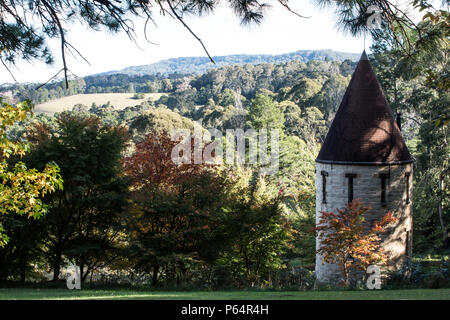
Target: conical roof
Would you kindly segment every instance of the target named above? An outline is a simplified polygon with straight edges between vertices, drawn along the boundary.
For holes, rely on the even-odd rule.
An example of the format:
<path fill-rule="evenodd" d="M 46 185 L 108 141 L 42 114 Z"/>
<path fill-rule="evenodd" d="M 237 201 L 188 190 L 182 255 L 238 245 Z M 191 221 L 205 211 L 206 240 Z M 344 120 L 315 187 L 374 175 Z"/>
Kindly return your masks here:
<path fill-rule="evenodd" d="M 396 164 L 412 162 L 412 158 L 406 145 L 372 67 L 364 51 L 348 86 L 316 161 L 323 163 L 352 164 Z"/>

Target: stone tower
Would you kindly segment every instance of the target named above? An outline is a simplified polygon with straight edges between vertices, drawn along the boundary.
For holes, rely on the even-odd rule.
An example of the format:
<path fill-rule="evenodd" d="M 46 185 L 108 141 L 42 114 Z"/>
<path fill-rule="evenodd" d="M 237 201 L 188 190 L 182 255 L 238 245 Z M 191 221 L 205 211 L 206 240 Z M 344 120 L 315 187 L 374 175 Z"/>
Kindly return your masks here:
<path fill-rule="evenodd" d="M 381 236 L 382 240 L 381 245 L 391 262 L 391 268 L 399 268 L 407 256 L 411 256 L 412 248 L 412 205 L 411 201 L 413 160 L 405 143 L 378 81 L 365 52 L 363 52 L 324 142 L 316 160 L 316 224 L 318 223 L 322 212 L 336 212 L 336 208 L 342 208 L 353 199 L 360 199 L 363 204 L 371 206 L 370 214 L 365 217 L 368 224 L 372 225 L 373 221 L 378 220 L 389 211 L 399 220 Z M 323 264 L 321 255 L 316 255 L 316 275 L 318 283 L 333 283 L 340 280 L 340 269 L 334 264 Z M 321 245 L 316 238 L 316 249 Z"/>

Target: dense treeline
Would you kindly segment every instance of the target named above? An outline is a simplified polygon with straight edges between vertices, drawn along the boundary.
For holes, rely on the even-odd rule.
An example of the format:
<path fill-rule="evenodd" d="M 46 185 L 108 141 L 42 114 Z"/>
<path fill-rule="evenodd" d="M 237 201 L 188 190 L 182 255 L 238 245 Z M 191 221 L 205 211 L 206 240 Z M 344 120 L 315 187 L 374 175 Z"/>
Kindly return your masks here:
<path fill-rule="evenodd" d="M 231 97 L 232 92 L 223 89 L 229 89 L 239 96 L 249 99 L 253 98 L 258 91 L 265 90 L 278 92 L 283 88 L 286 97 L 290 95 L 295 96 L 294 103 L 306 102 L 310 105 L 324 105 L 323 110 L 327 109 L 325 105 L 336 105 L 335 99 L 340 97 L 356 64 L 350 60 L 340 62 L 327 60 L 323 61 L 312 60 L 306 63 L 295 61 L 291 61 L 281 64 L 275 64 L 269 63 L 257 65 L 237 65 L 211 70 L 200 76 L 176 74 L 164 77 L 160 74 L 139 76 L 131 76 L 124 74 L 96 75 L 69 81 L 69 89 L 65 88 L 63 83 L 52 83 L 36 89 L 37 84 L 17 84 L 0 87 L 0 92 L 7 92 L 18 101 L 29 99 L 36 104 L 71 95 L 83 93 L 152 93 L 156 92 L 175 93 L 161 102 L 172 109 L 190 109 L 195 105 L 206 105 L 214 99 L 214 103 L 223 106 L 232 105 L 237 97 Z M 333 101 L 324 101 L 331 98 Z"/>
<path fill-rule="evenodd" d="M 308 107 L 317 107 L 324 115 L 326 119 L 331 119 L 338 106 L 352 72 L 356 64 L 346 59 L 343 63 L 332 61 L 311 61 L 306 64 L 295 61 L 276 65 L 270 64 L 235 66 L 231 66 L 213 70 L 192 79 L 187 79 L 185 83 L 178 85 L 172 94 L 163 97 L 156 102 L 195 120 L 207 118 L 209 125 L 213 125 L 217 114 L 232 114 L 234 109 L 248 109 L 251 101 L 259 92 L 270 96 L 278 102 L 290 101 L 300 106 L 304 109 Z M 224 123 L 223 119 L 218 121 Z"/>
<path fill-rule="evenodd" d="M 36 83 L 26 84 L 7 84 L 0 87 L 0 92 L 5 96 L 10 96 L 13 101 L 20 101 L 28 99 L 37 104 L 67 96 L 78 94 L 99 93 L 125 93 L 168 92 L 172 91 L 174 79 L 185 77 L 183 75 L 173 74 L 165 78 L 159 74 L 155 75 L 137 76 L 130 76 L 123 74 L 113 74 L 111 75 L 103 75 L 89 76 L 68 81 L 68 89 L 63 82 L 55 82 L 42 86 Z"/>
<path fill-rule="evenodd" d="M 254 65 L 267 63 L 276 64 L 285 63 L 291 61 L 299 61 L 305 63 L 312 60 L 344 61 L 348 59 L 354 61 L 358 60 L 358 54 L 354 54 L 339 52 L 331 50 L 298 50 L 300 51 L 277 55 L 236 55 L 218 56 L 214 57 L 215 64 L 212 64 L 209 58 L 205 57 L 185 57 L 168 59 L 147 65 L 128 67 L 118 72 L 129 75 L 135 75 L 160 74 L 168 76 L 174 73 L 183 74 L 203 74 L 211 69 L 218 68 L 230 65 L 241 65 L 250 64 Z"/>

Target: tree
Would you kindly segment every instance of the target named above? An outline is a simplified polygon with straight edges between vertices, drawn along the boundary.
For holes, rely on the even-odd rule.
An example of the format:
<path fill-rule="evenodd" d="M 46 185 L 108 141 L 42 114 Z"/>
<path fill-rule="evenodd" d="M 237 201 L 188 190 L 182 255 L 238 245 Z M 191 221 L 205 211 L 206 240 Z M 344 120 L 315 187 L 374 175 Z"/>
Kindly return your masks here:
<path fill-rule="evenodd" d="M 291 135 L 295 135 L 299 136 L 301 129 L 301 124 L 303 121 L 301 117 L 302 116 L 302 112 L 299 106 L 293 102 L 288 100 L 284 100 L 279 103 L 280 108 L 283 112 L 284 116 L 284 125 L 286 134 Z"/>
<path fill-rule="evenodd" d="M 306 77 L 293 87 L 289 93 L 291 100 L 301 106 L 309 106 L 310 99 L 320 91 L 323 85 L 317 80 Z"/>
<path fill-rule="evenodd" d="M 233 106 L 235 106 L 236 96 L 236 92 L 235 92 L 232 90 L 227 88 L 218 95 L 216 101 L 214 102 L 218 105 L 226 107 L 230 105 Z"/>
<path fill-rule="evenodd" d="M 313 264 L 315 257 L 315 236 L 308 231 L 315 226 L 315 202 L 316 196 L 315 183 L 315 159 L 320 149 L 320 144 L 315 141 L 306 142 L 296 136 L 285 136 L 280 142 L 280 153 L 279 169 L 277 173 L 268 179 L 281 191 L 280 196 L 280 206 L 282 211 L 288 219 L 288 223 L 293 230 L 293 246 L 288 248 L 286 256 L 289 259 L 300 261 L 305 264 Z"/>
<path fill-rule="evenodd" d="M 384 40 L 392 46 L 400 49 L 401 56 L 406 57 L 412 57 L 421 48 L 431 48 L 436 45 L 436 37 L 437 33 L 446 33 L 448 38 L 448 20 L 449 12 L 445 10 L 435 8 L 433 1 L 425 1 L 413 0 L 408 2 L 408 6 L 406 10 L 398 5 L 391 2 L 383 0 L 363 1 L 340 1 L 337 3 L 331 0 L 317 0 L 317 2 L 324 6 L 331 6 L 336 11 L 338 18 L 337 24 L 347 31 L 354 35 L 370 32 L 372 36 L 380 36 L 380 30 L 374 29 L 369 29 L 368 21 L 369 17 L 373 15 L 373 11 L 369 10 L 370 6 L 376 6 L 377 10 L 380 14 L 382 28 L 386 31 L 383 36 Z M 431 29 L 417 22 L 408 11 L 415 11 L 424 12 L 423 19 L 429 19 L 433 26 Z M 442 2 L 441 8 L 448 9 L 448 2 Z"/>
<path fill-rule="evenodd" d="M 330 123 L 334 117 L 335 113 L 337 110 L 347 87 L 350 79 L 339 74 L 332 74 L 328 80 L 326 80 L 319 93 L 314 99 L 314 104 L 318 106 L 319 110 L 324 114 L 326 120 Z"/>
<path fill-rule="evenodd" d="M 176 164 L 172 159 L 172 151 L 179 141 L 172 141 L 166 131 L 151 131 L 140 143 L 136 144 L 136 151 L 133 155 L 124 158 L 123 162 L 126 174 L 132 180 L 132 189 L 133 207 L 129 215 L 128 226 L 130 258 L 135 262 L 134 266 L 136 270 L 152 274 L 152 285 L 157 285 L 159 281 L 159 275 L 163 270 L 167 281 L 177 281 L 188 276 L 191 271 L 189 267 L 199 260 L 214 261 L 218 253 L 217 246 L 218 242 L 212 238 L 217 222 L 215 216 L 221 204 L 224 185 L 213 171 L 208 170 L 209 166 L 205 164 Z"/>
<path fill-rule="evenodd" d="M 129 83 L 127 92 L 131 93 L 135 93 L 135 87 L 133 83 Z"/>
<path fill-rule="evenodd" d="M 272 100 L 269 96 L 258 94 L 252 101 L 248 116 L 250 122 L 253 128 L 257 129 L 282 129 L 284 125 L 284 116 L 280 109 Z"/>
<path fill-rule="evenodd" d="M 225 204 L 222 209 L 222 219 L 221 227 L 218 231 L 224 235 L 225 247 L 219 256 L 217 263 L 217 268 L 228 273 L 228 277 L 234 280 L 237 286 L 249 287 L 271 285 L 278 271 L 284 268 L 284 255 L 291 244 L 292 230 L 281 208 L 282 194 L 274 184 L 269 183 L 266 178 L 258 176 L 258 171 L 247 168 L 235 167 L 226 176 L 227 194 Z"/>
<path fill-rule="evenodd" d="M 305 109 L 305 111 L 302 119 L 304 120 L 302 124 L 301 137 L 308 143 L 310 143 L 324 140 L 327 130 L 326 123 L 323 118 L 323 114 L 316 107 L 312 106 Z"/>
<path fill-rule="evenodd" d="M 44 249 L 46 260 L 50 262 L 53 270 L 53 281 L 58 280 L 64 257 L 74 261 L 80 268 L 83 281 L 90 272 L 109 260 L 119 234 L 120 216 L 127 208 L 127 181 L 121 174 L 120 158 L 129 136 L 123 127 L 111 127 L 104 125 L 98 117 L 64 112 L 56 116 L 56 124 L 51 126 L 40 123 L 35 124 L 29 131 L 28 138 L 34 145 L 26 161 L 39 168 L 50 159 L 54 159 L 59 164 L 65 184 L 64 190 L 60 190 L 43 199 L 50 209 L 45 217 Z"/>
<path fill-rule="evenodd" d="M 7 129 L 17 121 L 24 121 L 31 112 L 32 105 L 28 100 L 13 106 L 0 99 L 0 178 L 2 182 L 0 186 L 0 247 L 2 247 L 8 242 L 8 237 L 4 232 L 2 223 L 4 219 L 1 216 L 12 213 L 20 215 L 25 215 L 29 218 L 37 219 L 47 212 L 47 208 L 41 198 L 45 195 L 62 188 L 62 181 L 59 172 L 59 167 L 49 159 L 46 163 L 42 165 L 43 170 L 30 169 L 21 161 L 14 161 L 13 157 L 23 157 L 29 149 L 29 144 L 19 141 L 11 141 L 8 137 Z"/>
<path fill-rule="evenodd" d="M 130 131 L 132 132 L 134 141 L 142 141 L 147 134 L 154 132 L 158 132 L 165 131 L 169 132 L 176 129 L 188 129 L 192 131 L 196 125 L 193 121 L 178 114 L 164 107 L 158 107 L 158 108 L 143 112 L 139 115 L 131 119 L 129 125 Z"/>
<path fill-rule="evenodd" d="M 343 209 L 337 209 L 337 213 L 331 212 L 321 212 L 321 217 L 315 230 L 320 240 L 320 246 L 317 252 L 323 257 L 323 262 L 337 264 L 341 269 L 344 281 L 347 286 L 349 285 L 349 275 L 352 270 L 366 270 L 369 265 L 386 263 L 387 259 L 379 245 L 380 241 L 378 234 L 384 231 L 384 227 L 388 224 L 397 220 L 388 212 L 381 220 L 374 222 L 373 227 L 366 232 L 367 226 L 364 216 L 370 209 L 355 199 Z"/>
<path fill-rule="evenodd" d="M 43 231 L 45 228 L 45 218 L 35 219 L 30 219 L 25 215 L 17 215 L 9 214 L 2 216 L 3 224 L 9 239 L 7 243 L 0 249 L 0 282 L 5 282 L 8 280 L 18 280 L 22 282 L 26 281 L 28 275 L 33 274 L 34 270 L 32 263 L 40 267 L 42 255 L 41 249 L 43 245 Z"/>
<path fill-rule="evenodd" d="M 157 81 L 149 81 L 151 80 L 147 81 L 147 92 L 150 93 L 154 93 L 159 92 L 159 91 L 161 87 Z"/>

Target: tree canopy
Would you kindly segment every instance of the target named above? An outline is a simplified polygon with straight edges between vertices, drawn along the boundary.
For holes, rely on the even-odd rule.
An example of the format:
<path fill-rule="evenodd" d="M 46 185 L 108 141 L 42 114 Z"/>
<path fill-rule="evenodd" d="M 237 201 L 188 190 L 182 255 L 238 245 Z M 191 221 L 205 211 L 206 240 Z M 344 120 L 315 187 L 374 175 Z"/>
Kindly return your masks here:
<path fill-rule="evenodd" d="M 32 106 L 28 100 L 15 106 L 4 103 L 0 97 L 0 179 L 2 182 L 0 186 L 0 247 L 4 246 L 8 240 L 8 236 L 3 233 L 4 229 L 2 223 L 3 219 L 2 215 L 13 213 L 20 215 L 26 215 L 29 217 L 38 218 L 46 212 L 47 207 L 42 201 L 42 197 L 46 194 L 62 188 L 62 181 L 59 168 L 56 164 L 49 161 L 44 164 L 43 171 L 39 171 L 33 168 L 27 168 L 24 162 L 20 161 L 20 157 L 24 156 L 29 150 L 29 144 L 22 141 L 12 141 L 8 136 L 7 131 L 16 121 L 24 121 L 31 112 Z"/>

